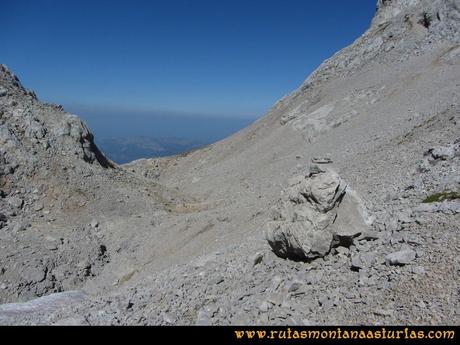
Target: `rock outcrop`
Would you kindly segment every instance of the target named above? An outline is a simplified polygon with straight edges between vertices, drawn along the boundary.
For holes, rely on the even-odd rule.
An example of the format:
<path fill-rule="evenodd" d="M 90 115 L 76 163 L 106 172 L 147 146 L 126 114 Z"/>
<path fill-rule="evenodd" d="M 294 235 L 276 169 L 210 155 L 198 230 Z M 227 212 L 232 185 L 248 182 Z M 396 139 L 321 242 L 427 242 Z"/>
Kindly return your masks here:
<path fill-rule="evenodd" d="M 458 23 L 460 19 L 460 6 L 458 1 L 454 0 L 378 0 L 376 14 L 369 29 L 351 45 L 341 50 L 322 63 L 315 72 L 308 77 L 300 88 L 277 103 L 274 108 L 284 108 L 280 122 L 283 126 L 290 122 L 293 129 L 302 133 L 306 140 L 311 141 L 316 137 L 351 120 L 358 115 L 352 104 L 356 99 L 369 102 L 373 104 L 385 96 L 385 88 L 372 88 L 362 89 L 342 100 L 338 99 L 331 103 L 317 107 L 322 98 L 317 86 L 336 78 L 342 78 L 346 75 L 351 76 L 364 68 L 371 62 L 378 62 L 384 64 L 397 64 L 431 50 L 435 45 L 444 44 L 453 46 L 441 59 L 446 63 L 457 64 L 460 58 L 460 37 L 458 33 Z"/>
<path fill-rule="evenodd" d="M 47 152 L 54 155 L 74 155 L 83 160 L 90 163 L 96 163 L 104 167 L 113 167 L 113 163 L 108 160 L 100 151 L 94 143 L 94 136 L 83 121 L 74 115 L 64 112 L 62 106 L 40 103 L 34 92 L 26 89 L 22 86 L 17 76 L 12 73 L 5 65 L 0 65 L 0 142 L 2 146 L 1 155 L 15 154 L 18 159 L 26 159 L 28 152 L 37 155 L 42 152 Z"/>
<path fill-rule="evenodd" d="M 267 224 L 266 238 L 275 253 L 280 257 L 298 260 L 309 260 L 324 256 L 329 253 L 332 247 L 340 245 L 349 246 L 355 237 L 368 230 L 372 220 L 367 214 L 362 202 L 355 192 L 351 190 L 345 182 L 337 173 L 330 169 L 326 169 L 313 165 L 310 169 L 310 173 L 306 176 L 299 176 L 290 180 L 287 188 L 283 191 L 281 200 L 274 210 L 272 220 Z"/>
<path fill-rule="evenodd" d="M 61 178 L 68 179 L 70 170 L 76 170 L 77 165 L 83 171 L 89 163 L 95 169 L 115 168 L 115 166 L 96 146 L 93 135 L 84 122 L 76 116 L 65 112 L 61 106 L 41 103 L 35 93 L 23 87 L 18 78 L 4 65 L 0 65 L 0 207 L 6 217 L 23 213 L 27 209 L 44 208 L 35 204 L 39 197 L 34 198 L 31 191 L 44 189 L 41 181 L 45 181 L 49 188 L 55 187 L 62 182 L 52 183 L 49 173 L 59 167 L 52 175 L 53 179 Z"/>
<path fill-rule="evenodd" d="M 104 246 L 100 238 L 83 226 L 63 229 L 49 241 L 40 229 L 50 229 L 59 218 L 61 212 L 76 211 L 85 205 L 91 192 L 100 187 L 110 173 L 115 173 L 115 165 L 96 147 L 93 135 L 84 122 L 76 116 L 65 112 L 61 106 L 41 103 L 35 93 L 23 87 L 18 77 L 4 65 L 0 65 L 0 244 L 0 301 L 22 301 L 48 293 L 81 286 L 83 282 L 99 273 L 108 260 L 101 250 Z M 30 251 L 18 250 L 19 246 L 30 249 Z M 42 236 L 39 241 L 35 236 Z"/>

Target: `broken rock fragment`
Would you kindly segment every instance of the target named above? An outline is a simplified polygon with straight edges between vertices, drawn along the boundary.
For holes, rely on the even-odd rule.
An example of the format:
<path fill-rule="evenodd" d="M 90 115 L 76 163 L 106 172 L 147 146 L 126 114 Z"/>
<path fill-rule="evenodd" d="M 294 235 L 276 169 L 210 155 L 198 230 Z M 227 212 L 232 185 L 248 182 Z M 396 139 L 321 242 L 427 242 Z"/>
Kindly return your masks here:
<path fill-rule="evenodd" d="M 408 264 L 415 259 L 416 255 L 415 251 L 409 248 L 406 248 L 399 251 L 388 254 L 385 258 L 385 262 L 389 265 L 404 265 Z"/>

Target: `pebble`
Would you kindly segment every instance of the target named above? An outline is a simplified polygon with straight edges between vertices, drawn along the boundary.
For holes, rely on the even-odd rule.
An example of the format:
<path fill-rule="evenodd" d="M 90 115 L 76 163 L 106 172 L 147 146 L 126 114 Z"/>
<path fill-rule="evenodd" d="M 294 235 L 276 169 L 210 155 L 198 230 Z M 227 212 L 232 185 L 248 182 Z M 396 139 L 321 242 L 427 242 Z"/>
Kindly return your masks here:
<path fill-rule="evenodd" d="M 385 258 L 385 261 L 387 265 L 404 265 L 408 264 L 416 258 L 416 253 L 414 250 L 410 249 L 404 249 L 399 251 L 388 254 Z"/>

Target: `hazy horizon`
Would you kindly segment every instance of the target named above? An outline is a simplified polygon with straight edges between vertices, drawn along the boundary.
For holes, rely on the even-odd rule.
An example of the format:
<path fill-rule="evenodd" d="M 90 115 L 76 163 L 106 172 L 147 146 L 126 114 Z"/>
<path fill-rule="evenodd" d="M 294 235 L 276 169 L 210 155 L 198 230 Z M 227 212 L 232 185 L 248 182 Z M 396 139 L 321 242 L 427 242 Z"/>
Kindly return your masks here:
<path fill-rule="evenodd" d="M 125 137 L 140 136 L 154 138 L 181 138 L 191 140 L 201 140 L 207 142 L 211 142 L 219 140 L 233 133 L 255 121 L 257 118 L 245 117 L 215 117 L 205 114 L 188 114 L 157 111 L 121 110 L 102 110 L 104 109 L 93 110 L 70 106 L 66 106 L 65 110 L 82 118 L 90 127 L 96 135 L 96 139 L 107 139 L 121 137 Z"/>
<path fill-rule="evenodd" d="M 157 157 L 176 154 L 210 144 L 226 137 L 249 125 L 257 119 L 250 117 L 216 117 L 209 114 L 197 114 L 156 110 L 122 109 L 110 109 L 84 107 L 72 105 L 64 106 L 65 110 L 78 116 L 83 119 L 95 134 L 95 142 L 109 158 L 120 164 L 126 163 L 136 159 Z M 151 143 L 155 144 L 152 148 Z"/>

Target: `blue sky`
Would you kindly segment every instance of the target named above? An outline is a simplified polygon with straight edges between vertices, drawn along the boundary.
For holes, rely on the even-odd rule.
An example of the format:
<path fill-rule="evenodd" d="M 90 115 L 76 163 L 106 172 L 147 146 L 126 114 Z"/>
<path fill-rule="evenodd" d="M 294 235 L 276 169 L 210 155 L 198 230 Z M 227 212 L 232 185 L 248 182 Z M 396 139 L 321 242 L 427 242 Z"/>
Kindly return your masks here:
<path fill-rule="evenodd" d="M 375 10 L 375 0 L 325 0 L 321 1 L 297 0 L 218 0 L 167 0 L 162 1 L 118 0 L 76 0 L 8 0 L 1 3 L 0 62 L 7 64 L 21 79 L 26 87 L 34 89 L 42 100 L 63 105 L 72 109 L 94 109 L 94 112 L 109 113 L 111 109 L 128 112 L 133 111 L 184 114 L 202 114 L 207 116 L 258 117 L 264 114 L 279 98 L 297 88 L 322 61 L 357 38 L 368 27 Z"/>
<path fill-rule="evenodd" d="M 176 137 L 204 142 L 217 141 L 246 126 L 266 112 L 280 98 L 298 87 L 322 61 L 352 42 L 367 29 L 375 11 L 375 0 L 164 0 L 7 0 L 2 2 L 0 13 L 0 63 L 5 63 L 18 75 L 25 86 L 34 90 L 42 101 L 62 104 L 66 110 L 82 117 L 89 125 L 98 139 L 142 136 L 151 137 Z"/>

